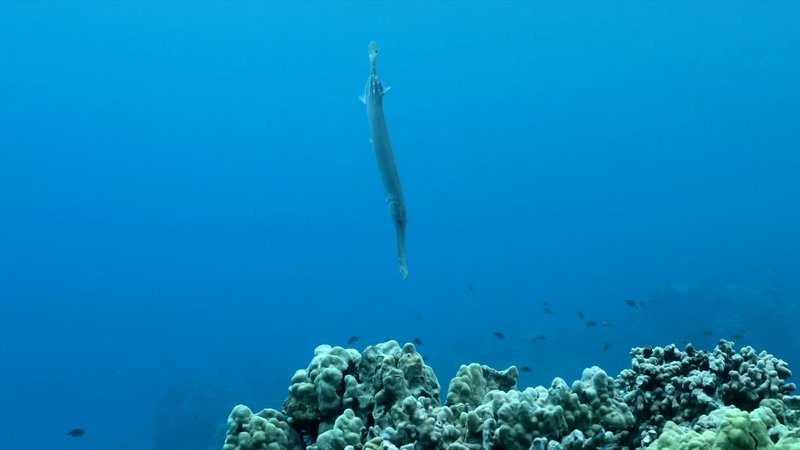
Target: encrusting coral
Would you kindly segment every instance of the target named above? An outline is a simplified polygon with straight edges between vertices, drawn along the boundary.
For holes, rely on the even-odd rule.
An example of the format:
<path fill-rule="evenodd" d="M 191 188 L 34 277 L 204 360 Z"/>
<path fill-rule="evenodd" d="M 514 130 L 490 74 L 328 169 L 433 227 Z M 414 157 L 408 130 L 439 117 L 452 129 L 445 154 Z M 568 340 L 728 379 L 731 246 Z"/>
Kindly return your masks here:
<path fill-rule="evenodd" d="M 364 352 L 325 345 L 318 347 L 309 366 L 293 375 L 283 413 L 266 409 L 255 415 L 243 405 L 235 407 L 228 421 L 228 432 L 223 450 L 540 450 L 604 448 L 611 449 L 755 449 L 800 450 L 800 397 L 794 395 L 795 385 L 785 381 L 792 374 L 784 362 L 765 352 L 758 353 L 749 346 L 735 352 L 732 342 L 722 340 L 713 352 L 699 351 L 690 345 L 682 352 L 676 346 L 633 348 L 631 366 L 614 379 L 597 367 L 588 368 L 570 387 L 563 379 L 555 378 L 548 389 L 541 386 L 517 390 L 517 367 L 500 371 L 476 364 L 463 365 L 450 383 L 445 403 L 440 405 L 440 386 L 432 369 L 427 365 L 412 343 L 401 347 L 395 340 L 367 347 Z"/>

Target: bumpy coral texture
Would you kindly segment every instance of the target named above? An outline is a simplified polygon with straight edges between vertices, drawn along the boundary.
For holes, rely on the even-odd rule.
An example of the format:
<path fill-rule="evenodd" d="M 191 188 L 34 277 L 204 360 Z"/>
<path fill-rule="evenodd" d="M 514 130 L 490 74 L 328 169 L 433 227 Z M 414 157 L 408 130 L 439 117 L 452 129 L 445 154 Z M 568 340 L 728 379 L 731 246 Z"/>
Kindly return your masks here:
<path fill-rule="evenodd" d="M 771 399 L 780 402 L 791 397 L 797 386 L 785 381 L 791 374 L 785 362 L 766 352 L 758 353 L 750 347 L 744 347 L 737 354 L 731 341 L 722 340 L 713 352 L 696 350 L 692 345 L 688 345 L 685 351 L 678 350 L 676 346 L 634 348 L 631 353 L 633 357 L 631 368 L 623 371 L 616 380 L 617 389 L 623 393 L 623 399 L 631 408 L 636 419 L 638 437 L 632 441 L 637 444 L 647 443 L 654 434 L 659 434 L 669 420 L 679 424 L 693 423 L 702 415 L 725 406 L 734 406 L 746 411 L 753 411 L 763 399 Z"/>
<path fill-rule="evenodd" d="M 228 430 L 222 450 L 303 450 L 298 434 L 290 426 L 286 417 L 282 414 L 274 410 L 266 409 L 254 415 L 250 409 L 243 405 L 237 405 L 231 413 L 228 419 Z"/>
<path fill-rule="evenodd" d="M 439 403 L 439 383 L 412 343 L 401 347 L 394 340 L 366 348 L 363 353 L 339 347 L 319 346 L 309 367 L 294 374 L 284 407 L 286 415 L 267 409 L 255 416 L 245 406 L 237 406 L 231 414 L 224 450 L 303 450 L 307 441 L 309 450 L 471 450 L 641 449 L 645 447 L 679 449 L 759 449 L 800 450 L 800 397 L 793 395 L 796 386 L 785 381 L 791 374 L 784 362 L 769 354 L 745 347 L 737 353 L 729 341 L 722 341 L 713 352 L 695 350 L 691 345 L 681 352 L 674 346 L 632 349 L 632 365 L 615 380 L 598 367 L 590 367 L 571 385 L 556 377 L 548 388 L 540 386 L 517 390 L 518 371 L 514 366 L 502 371 L 476 364 L 464 365 L 452 379 L 444 406 Z"/>

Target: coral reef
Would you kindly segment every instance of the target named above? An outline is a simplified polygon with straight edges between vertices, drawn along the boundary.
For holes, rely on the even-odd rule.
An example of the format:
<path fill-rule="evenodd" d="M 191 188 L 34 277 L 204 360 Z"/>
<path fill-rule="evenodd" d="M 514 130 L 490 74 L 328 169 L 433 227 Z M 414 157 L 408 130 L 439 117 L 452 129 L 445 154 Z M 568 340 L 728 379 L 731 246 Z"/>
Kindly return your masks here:
<path fill-rule="evenodd" d="M 759 449 L 800 450 L 800 396 L 794 396 L 795 384 L 785 382 L 791 373 L 785 363 L 766 352 L 758 353 L 749 346 L 735 352 L 732 342 L 722 340 L 713 351 L 699 351 L 689 344 L 683 352 L 674 346 L 632 349 L 632 364 L 615 379 L 597 367 L 588 368 L 570 387 L 563 379 L 555 378 L 548 389 L 542 386 L 517 390 L 518 370 L 514 367 L 501 371 L 477 364 L 463 365 L 450 383 L 445 403 L 440 405 L 440 387 L 435 375 L 411 343 L 401 347 L 395 340 L 369 347 L 362 353 L 341 347 L 319 346 L 308 368 L 294 373 L 283 413 L 267 409 L 256 415 L 240 404 L 230 415 L 224 450 L 440 450 L 633 449 L 638 448 L 669 449 Z"/>
<path fill-rule="evenodd" d="M 658 434 L 668 421 L 680 423 L 691 423 L 701 416 L 724 406 L 734 406 L 746 411 L 752 411 L 765 399 L 781 400 L 795 392 L 795 385 L 784 381 L 792 375 L 785 363 L 766 352 L 757 353 L 750 347 L 744 347 L 737 354 L 731 341 L 721 340 L 713 352 L 696 350 L 690 343 L 683 352 L 673 345 L 662 348 L 634 348 L 631 353 L 633 357 L 632 367 L 621 372 L 616 383 L 626 404 L 630 405 L 637 418 L 638 433 L 644 436 L 654 429 Z"/>
<path fill-rule="evenodd" d="M 279 412 L 271 409 L 265 409 L 254 415 L 250 409 L 243 405 L 237 405 L 231 413 L 228 419 L 228 431 L 222 450 L 302 450 L 304 447 L 296 431 L 290 426 L 287 418 Z"/>
<path fill-rule="evenodd" d="M 789 430 L 785 425 L 781 424 L 772 410 L 762 406 L 748 413 L 735 407 L 725 407 L 714 410 L 710 414 L 701 416 L 693 428 L 678 425 L 671 421 L 667 422 L 660 437 L 647 448 L 652 450 L 681 449 L 740 450 L 760 449 L 765 450 L 797 450 L 800 446 L 800 429 Z"/>

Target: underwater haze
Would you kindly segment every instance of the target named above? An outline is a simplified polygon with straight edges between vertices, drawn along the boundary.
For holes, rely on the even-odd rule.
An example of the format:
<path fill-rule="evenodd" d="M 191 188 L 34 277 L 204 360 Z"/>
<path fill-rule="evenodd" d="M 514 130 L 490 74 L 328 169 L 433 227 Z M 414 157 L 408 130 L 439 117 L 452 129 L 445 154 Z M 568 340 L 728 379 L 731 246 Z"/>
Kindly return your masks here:
<path fill-rule="evenodd" d="M 445 385 L 466 362 L 532 368 L 520 376 L 520 386 L 549 385 L 552 378 L 579 379 L 583 368 L 598 365 L 613 376 L 630 364 L 630 347 L 690 343 L 711 350 L 721 337 L 770 352 L 799 368 L 800 143 L 800 2 L 0 2 L 0 420 L 3 448 L 30 450 L 203 450 L 221 448 L 227 415 L 236 403 L 280 409 L 294 371 L 305 367 L 319 344 L 363 347 L 390 339 L 422 342 L 417 348 Z M 370 69 L 367 47 L 371 40 L 379 45 L 378 72 L 390 91 L 382 102 L 407 205 L 408 280 L 398 272 L 395 237 L 372 147 L 362 95 Z"/>

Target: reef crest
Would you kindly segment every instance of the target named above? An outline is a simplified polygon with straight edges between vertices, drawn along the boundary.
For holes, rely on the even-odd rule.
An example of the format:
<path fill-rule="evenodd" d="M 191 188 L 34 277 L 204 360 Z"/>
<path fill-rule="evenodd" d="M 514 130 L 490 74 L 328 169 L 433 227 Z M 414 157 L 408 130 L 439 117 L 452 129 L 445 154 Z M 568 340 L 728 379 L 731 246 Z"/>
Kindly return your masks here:
<path fill-rule="evenodd" d="M 444 405 L 440 404 L 440 386 L 435 374 L 410 342 L 402 347 L 394 340 L 368 347 L 361 354 L 357 350 L 319 345 L 309 366 L 294 373 L 282 413 L 268 408 L 256 414 L 244 405 L 236 405 L 228 419 L 228 429 L 223 450 L 508 450 L 606 449 L 749 449 L 800 450 L 800 396 L 795 395 L 796 385 L 785 381 L 792 375 L 785 362 L 764 351 L 759 353 L 749 346 L 735 352 L 733 342 L 722 340 L 713 351 L 696 350 L 691 344 L 682 351 L 675 346 L 633 348 L 631 366 L 614 379 L 597 366 L 585 369 L 581 378 L 570 385 L 558 377 L 548 387 L 517 389 L 518 370 L 513 366 L 501 371 L 479 364 L 462 365 L 451 381 Z"/>

